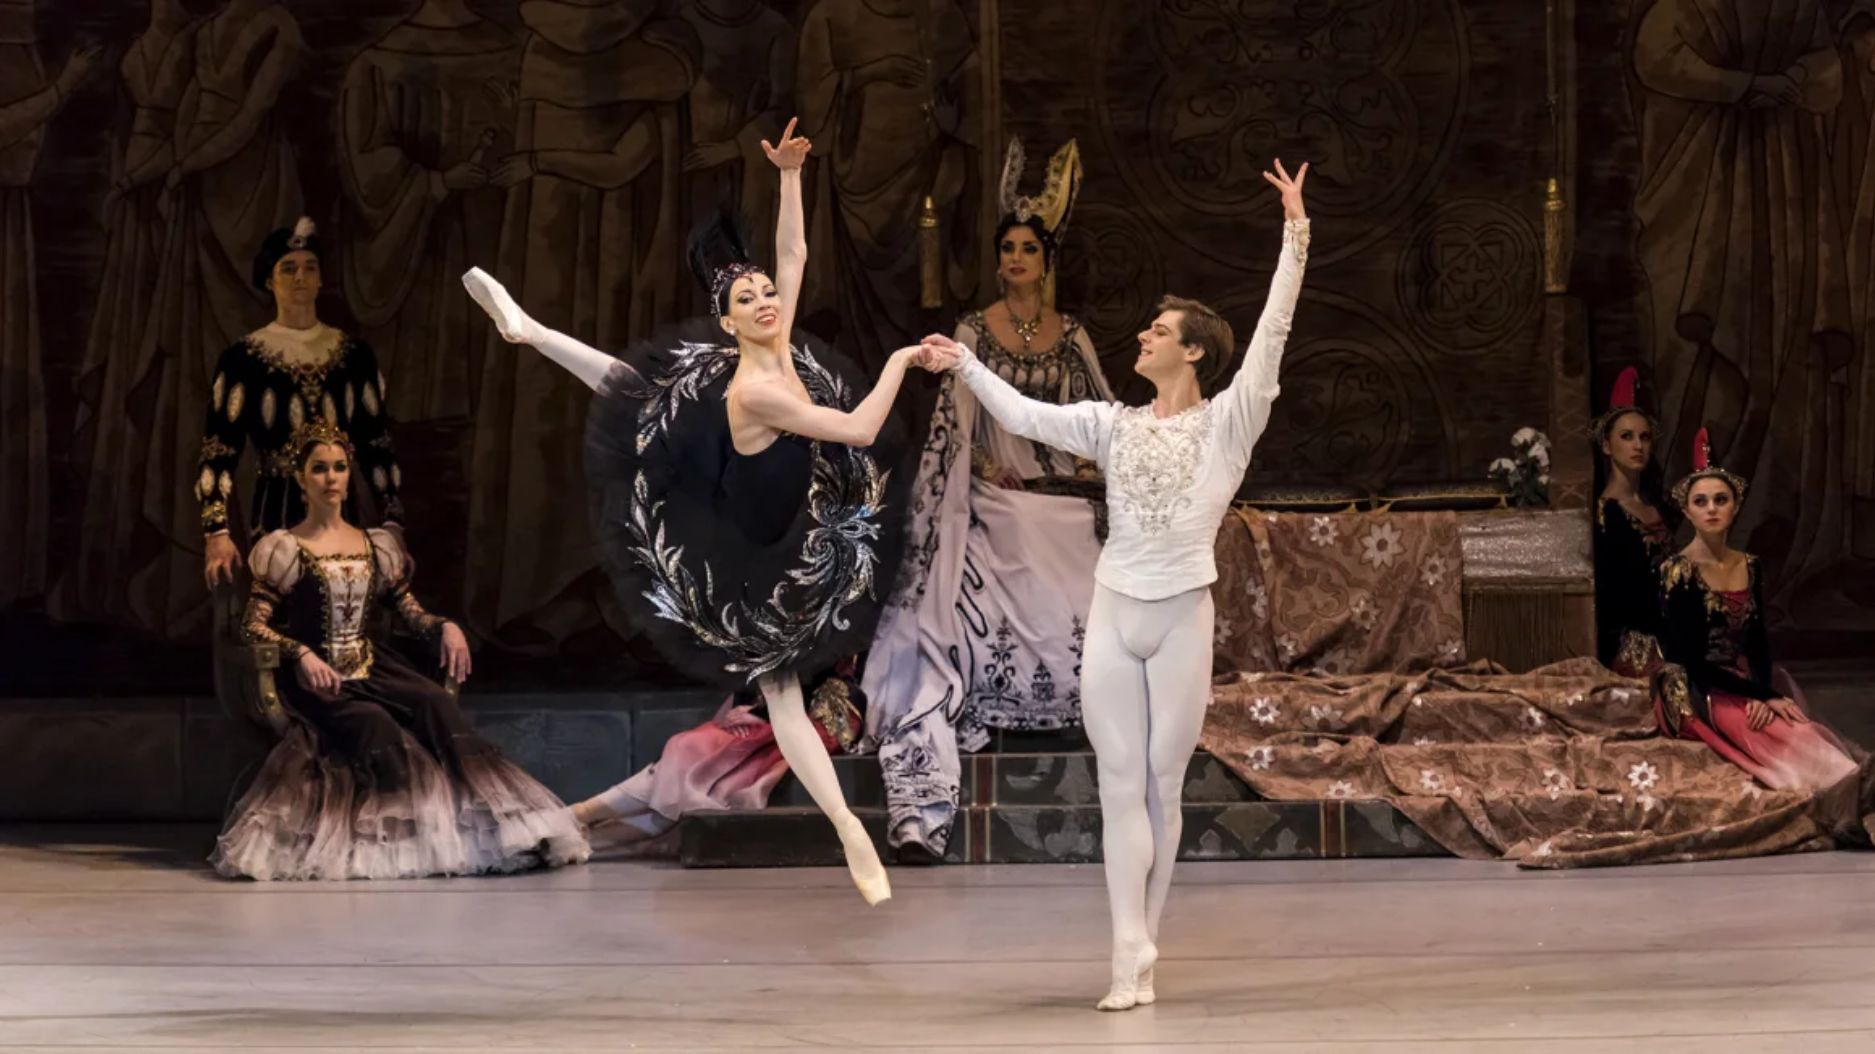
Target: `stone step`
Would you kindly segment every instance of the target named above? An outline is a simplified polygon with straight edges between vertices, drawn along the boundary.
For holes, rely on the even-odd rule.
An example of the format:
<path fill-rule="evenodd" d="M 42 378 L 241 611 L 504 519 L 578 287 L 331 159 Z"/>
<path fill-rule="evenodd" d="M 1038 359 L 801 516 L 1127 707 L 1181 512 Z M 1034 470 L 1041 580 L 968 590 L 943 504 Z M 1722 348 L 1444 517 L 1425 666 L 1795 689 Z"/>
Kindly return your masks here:
<path fill-rule="evenodd" d="M 1378 801 L 1244 802 L 1186 803 L 1179 859 L 1218 861 L 1444 856 L 1446 852 L 1388 804 Z M 845 861 L 832 825 L 813 807 L 777 806 L 765 810 L 701 812 L 688 815 L 682 823 L 680 859 L 688 867 L 840 866 Z M 1101 861 L 1101 819 L 1098 805 L 996 805 L 963 808 L 943 862 L 978 864 L 1037 863 L 1093 863 Z M 883 808 L 856 808 L 887 864 L 902 863 L 886 845 L 886 817 Z"/>
<path fill-rule="evenodd" d="M 963 756 L 960 777 L 960 804 L 964 806 L 1018 805 L 1023 806 L 1098 805 L 1098 792 L 1094 755 L 1084 747 L 1075 751 L 996 753 L 987 752 Z M 1184 791 L 1185 804 L 1226 804 L 1260 800 L 1257 794 L 1216 757 L 1197 751 L 1188 766 Z M 886 801 L 882 773 L 876 756 L 844 756 L 831 759 L 848 803 L 855 807 L 885 807 Z M 791 774 L 778 784 L 770 799 L 771 807 L 812 807 L 811 797 Z"/>

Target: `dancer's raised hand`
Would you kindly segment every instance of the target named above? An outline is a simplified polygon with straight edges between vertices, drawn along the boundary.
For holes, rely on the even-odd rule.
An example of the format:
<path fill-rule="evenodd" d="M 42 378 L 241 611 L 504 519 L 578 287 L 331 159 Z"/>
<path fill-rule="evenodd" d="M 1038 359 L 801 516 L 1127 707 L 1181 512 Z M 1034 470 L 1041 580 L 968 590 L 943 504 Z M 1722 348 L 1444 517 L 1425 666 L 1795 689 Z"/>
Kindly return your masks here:
<path fill-rule="evenodd" d="M 791 119 L 780 137 L 779 145 L 772 145 L 765 139 L 760 143 L 764 153 L 777 168 L 783 171 L 801 170 L 812 148 L 811 142 L 805 137 L 798 137 L 793 134 L 798 123 L 798 117 Z"/>
<path fill-rule="evenodd" d="M 1303 186 L 1310 167 L 1307 162 L 1303 163 L 1294 176 L 1290 176 L 1280 159 L 1274 159 L 1276 175 L 1264 170 L 1262 177 L 1279 191 L 1287 220 L 1307 219 L 1303 201 Z"/>

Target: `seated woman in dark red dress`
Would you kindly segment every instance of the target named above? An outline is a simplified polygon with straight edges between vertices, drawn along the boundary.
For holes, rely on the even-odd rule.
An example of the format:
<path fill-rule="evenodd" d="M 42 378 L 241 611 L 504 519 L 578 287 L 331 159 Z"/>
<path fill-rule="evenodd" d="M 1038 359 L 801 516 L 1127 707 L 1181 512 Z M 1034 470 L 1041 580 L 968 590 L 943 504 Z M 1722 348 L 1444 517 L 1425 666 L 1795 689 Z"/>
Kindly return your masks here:
<path fill-rule="evenodd" d="M 1661 564 L 1660 643 L 1665 663 L 1654 675 L 1655 701 L 1661 729 L 1683 738 L 1701 740 L 1765 785 L 1776 790 L 1822 791 L 1859 775 L 1861 753 L 1807 713 L 1795 683 L 1770 660 L 1761 574 L 1756 557 L 1729 547 L 1726 540 L 1748 486 L 1743 478 L 1711 463 L 1706 430 L 1697 435 L 1693 472 L 1674 487 L 1673 497 L 1695 529 L 1695 540 Z"/>
<path fill-rule="evenodd" d="M 278 645 L 283 669 L 278 688 L 291 725 L 227 820 L 211 861 L 224 876 L 262 879 L 402 878 L 512 871 L 584 861 L 590 850 L 567 806 L 475 732 L 450 692 L 372 631 L 380 605 L 391 608 L 411 630 L 441 645 L 443 667 L 458 681 L 468 676 L 470 659 L 466 641 L 455 624 L 426 612 L 409 592 L 413 566 L 401 547 L 380 529 L 361 531 L 346 521 L 342 511 L 354 463 L 349 438 L 327 421 L 316 420 L 296 430 L 279 471 L 304 490 L 306 519 L 260 538 L 250 556 L 254 580 L 243 628 L 248 640 Z"/>

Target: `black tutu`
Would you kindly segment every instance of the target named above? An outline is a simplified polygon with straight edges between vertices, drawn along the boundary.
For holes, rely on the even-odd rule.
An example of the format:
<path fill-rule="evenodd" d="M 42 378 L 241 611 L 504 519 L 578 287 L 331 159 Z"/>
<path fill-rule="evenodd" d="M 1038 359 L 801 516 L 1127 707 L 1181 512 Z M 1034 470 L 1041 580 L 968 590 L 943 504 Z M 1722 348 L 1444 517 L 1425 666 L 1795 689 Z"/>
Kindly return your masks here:
<path fill-rule="evenodd" d="M 873 629 L 895 581 L 912 474 L 897 463 L 908 450 L 901 431 L 889 426 L 864 450 L 785 434 L 759 455 L 740 455 L 731 442 L 724 395 L 739 358 L 713 318 L 685 322 L 625 351 L 591 399 L 584 454 L 594 530 L 602 559 L 623 607 L 668 662 L 692 679 L 729 690 L 744 687 L 765 674 L 793 672 L 804 681 L 870 644 Z M 802 338 L 793 353 L 797 372 L 816 404 L 850 410 L 871 387 L 856 366 L 818 342 Z"/>

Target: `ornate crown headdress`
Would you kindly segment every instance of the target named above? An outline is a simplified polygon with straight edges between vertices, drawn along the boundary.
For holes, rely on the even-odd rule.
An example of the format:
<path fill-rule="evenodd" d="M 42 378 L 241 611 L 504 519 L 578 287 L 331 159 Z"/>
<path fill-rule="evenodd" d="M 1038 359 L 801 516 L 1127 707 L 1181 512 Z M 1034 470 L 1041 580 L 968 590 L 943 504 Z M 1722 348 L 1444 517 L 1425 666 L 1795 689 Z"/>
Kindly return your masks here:
<path fill-rule="evenodd" d="M 1672 497 L 1676 505 L 1685 506 L 1692 485 L 1703 479 L 1720 479 L 1730 487 L 1739 502 L 1743 502 L 1747 488 L 1747 481 L 1742 477 L 1713 463 L 1708 429 L 1703 427 L 1697 433 L 1694 440 L 1692 472 L 1674 485 Z"/>
<path fill-rule="evenodd" d="M 1639 376 L 1636 367 L 1628 366 L 1620 371 L 1611 390 L 1606 410 L 1591 424 L 1591 435 L 1599 442 L 1606 439 L 1615 422 L 1623 416 L 1631 413 L 1638 414 L 1646 420 L 1650 427 L 1657 427 L 1652 417 L 1638 406 L 1637 399 Z"/>
<path fill-rule="evenodd" d="M 299 468 L 298 459 L 310 444 L 323 443 L 337 446 L 344 450 L 348 460 L 356 460 L 355 449 L 348 434 L 332 422 L 322 417 L 315 417 L 294 429 L 287 443 L 275 455 L 276 474 L 287 476 L 295 475 Z"/>
<path fill-rule="evenodd" d="M 1037 218 L 1049 233 L 1059 238 L 1066 225 L 1081 184 L 1083 171 L 1076 140 L 1070 140 L 1057 150 L 1050 160 L 1041 192 L 1032 197 L 1019 195 L 1018 188 L 1026 158 L 1021 141 L 1012 137 L 1006 154 L 1000 189 L 1000 206 L 1004 215 L 1013 215 L 1024 222 Z"/>
<path fill-rule="evenodd" d="M 1071 139 L 1057 150 L 1049 161 L 1041 192 L 1032 197 L 1019 195 L 1018 189 L 1026 159 L 1025 151 L 1019 138 L 1012 138 L 1006 154 L 999 193 L 999 204 L 1003 215 L 1012 216 L 1023 222 L 1038 221 L 1053 242 L 1050 255 L 1057 255 L 1060 242 L 1079 191 L 1084 172 L 1078 150 L 1078 142 Z M 1055 298 L 1056 268 L 1050 267 L 1045 277 L 1042 292 L 1044 304 L 1053 305 Z"/>

